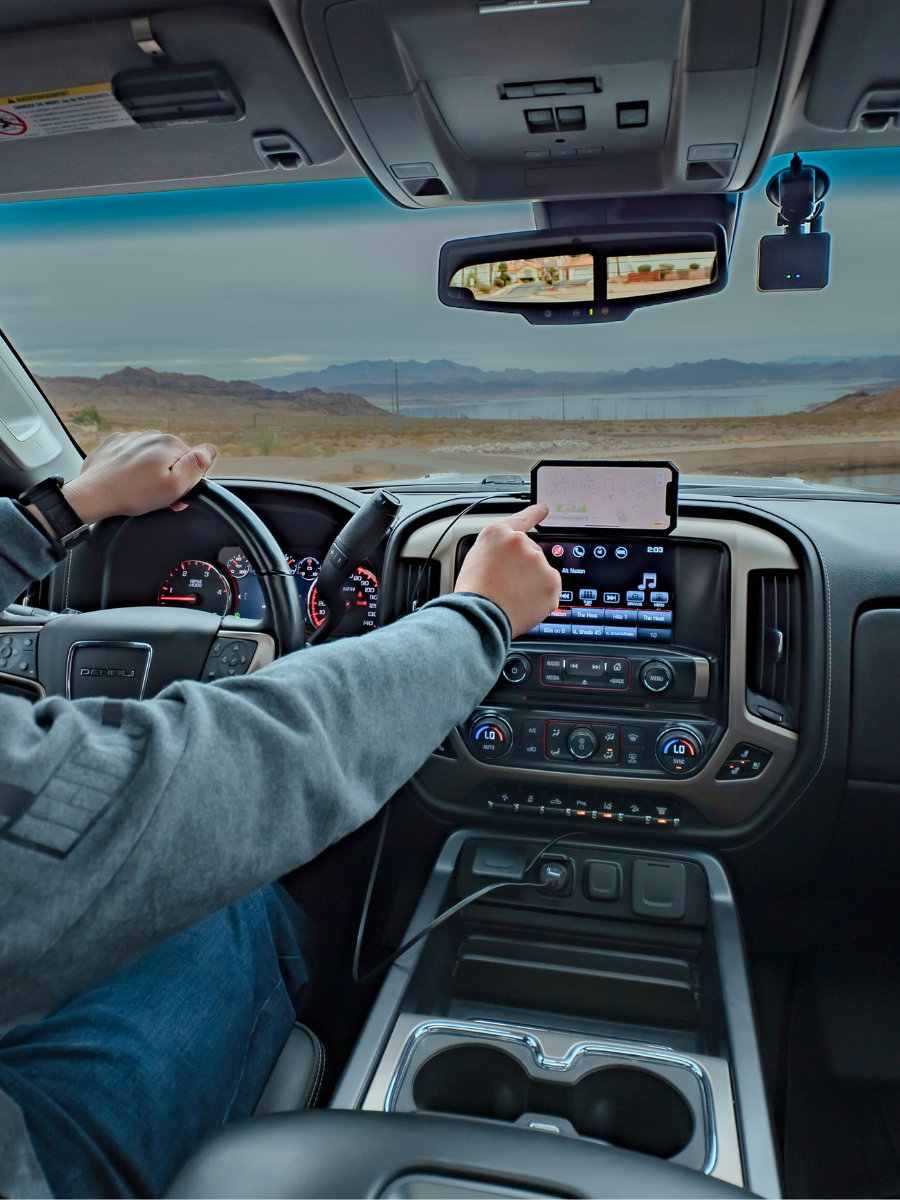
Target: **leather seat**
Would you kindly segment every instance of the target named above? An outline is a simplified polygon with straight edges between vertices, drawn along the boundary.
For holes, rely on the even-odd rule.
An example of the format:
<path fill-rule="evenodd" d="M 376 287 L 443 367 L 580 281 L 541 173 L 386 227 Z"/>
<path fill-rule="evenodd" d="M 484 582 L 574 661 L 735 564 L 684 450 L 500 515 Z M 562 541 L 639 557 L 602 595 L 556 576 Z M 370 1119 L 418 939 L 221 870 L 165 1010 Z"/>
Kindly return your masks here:
<path fill-rule="evenodd" d="M 291 1030 L 255 1109 L 255 1117 L 279 1113 L 300 1111 L 315 1104 L 324 1077 L 325 1059 L 324 1047 L 315 1034 L 305 1026 L 296 1021 Z"/>

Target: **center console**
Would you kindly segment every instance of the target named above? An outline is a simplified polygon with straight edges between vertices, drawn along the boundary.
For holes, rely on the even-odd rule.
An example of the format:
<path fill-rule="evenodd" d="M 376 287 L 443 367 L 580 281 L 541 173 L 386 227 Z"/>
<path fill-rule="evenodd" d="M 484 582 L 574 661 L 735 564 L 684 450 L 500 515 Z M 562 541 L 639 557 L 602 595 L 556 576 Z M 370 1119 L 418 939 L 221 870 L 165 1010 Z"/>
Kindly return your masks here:
<path fill-rule="evenodd" d="M 737 824 L 753 814 L 773 792 L 795 756 L 798 735 L 748 709 L 748 595 L 753 579 L 769 572 L 791 575 L 799 570 L 790 548 L 770 531 L 736 521 L 682 518 L 671 537 L 576 533 L 535 539 L 563 580 L 559 608 L 513 644 L 497 683 L 463 726 L 453 732 L 419 772 L 416 782 L 425 804 L 454 816 L 489 815 L 491 819 L 638 826 L 661 837 L 693 827 Z M 490 517 L 461 519 L 439 553 L 441 591 L 449 591 L 477 532 Z M 408 535 L 400 555 L 415 562 L 448 525 L 435 520 Z"/>

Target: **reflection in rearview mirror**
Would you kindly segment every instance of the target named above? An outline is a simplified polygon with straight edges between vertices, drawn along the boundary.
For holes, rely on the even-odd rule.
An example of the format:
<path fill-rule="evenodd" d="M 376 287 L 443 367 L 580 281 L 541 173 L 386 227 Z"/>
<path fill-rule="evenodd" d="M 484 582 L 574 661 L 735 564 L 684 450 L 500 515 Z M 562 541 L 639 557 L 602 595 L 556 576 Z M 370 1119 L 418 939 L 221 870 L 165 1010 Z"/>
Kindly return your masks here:
<path fill-rule="evenodd" d="M 455 272 L 448 286 L 468 289 L 476 300 L 514 304 L 528 303 L 541 304 L 590 302 L 594 300 L 594 258 L 592 254 L 585 253 L 577 255 L 557 255 L 542 257 L 501 260 L 469 265 Z"/>
<path fill-rule="evenodd" d="M 621 299 L 708 286 L 714 277 L 716 252 L 712 250 L 687 253 L 609 256 L 607 260 L 607 299 Z"/>

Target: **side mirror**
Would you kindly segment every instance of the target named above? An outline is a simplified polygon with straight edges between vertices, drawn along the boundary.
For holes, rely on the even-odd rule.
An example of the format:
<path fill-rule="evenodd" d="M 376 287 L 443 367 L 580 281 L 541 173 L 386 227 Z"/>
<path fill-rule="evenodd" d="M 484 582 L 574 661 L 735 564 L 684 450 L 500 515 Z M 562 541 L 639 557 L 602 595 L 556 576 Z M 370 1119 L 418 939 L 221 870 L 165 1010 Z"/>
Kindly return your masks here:
<path fill-rule="evenodd" d="M 625 319 L 633 310 L 720 292 L 727 284 L 727 255 L 725 231 L 715 222 L 627 225 L 603 228 L 550 229 L 448 242 L 442 247 L 439 266 L 438 295 L 442 303 L 451 307 L 517 313 L 533 324 L 573 324 L 600 323 Z"/>

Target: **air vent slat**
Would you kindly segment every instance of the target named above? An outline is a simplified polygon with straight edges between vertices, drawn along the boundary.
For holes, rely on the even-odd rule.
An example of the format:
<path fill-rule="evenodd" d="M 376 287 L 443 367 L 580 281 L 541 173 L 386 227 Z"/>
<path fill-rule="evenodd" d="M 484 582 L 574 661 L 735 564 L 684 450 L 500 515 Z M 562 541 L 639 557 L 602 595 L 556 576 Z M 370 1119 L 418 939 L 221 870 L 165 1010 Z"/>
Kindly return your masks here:
<path fill-rule="evenodd" d="M 775 571 L 755 571 L 750 573 L 748 584 L 747 670 L 747 708 L 761 718 L 789 728 L 796 728 L 800 698 L 799 625 L 800 615 L 799 578 L 797 572 Z"/>
<path fill-rule="evenodd" d="M 409 614 L 440 594 L 440 578 L 441 564 L 435 560 L 428 561 L 426 566 L 426 559 L 401 559 L 398 565 L 396 595 L 396 611 L 398 617 Z"/>

